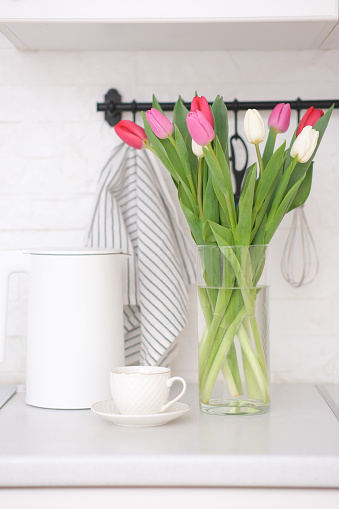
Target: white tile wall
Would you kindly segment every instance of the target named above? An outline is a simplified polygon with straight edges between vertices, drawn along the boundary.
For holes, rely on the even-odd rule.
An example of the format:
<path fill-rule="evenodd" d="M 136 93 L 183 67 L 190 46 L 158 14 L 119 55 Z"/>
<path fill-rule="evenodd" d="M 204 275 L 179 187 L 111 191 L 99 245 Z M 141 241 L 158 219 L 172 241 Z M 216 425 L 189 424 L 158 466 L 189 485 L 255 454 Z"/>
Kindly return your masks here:
<path fill-rule="evenodd" d="M 227 100 L 293 100 L 299 96 L 305 99 L 339 98 L 339 51 L 281 52 L 57 52 L 18 52 L 4 38 L 0 39 L 0 249 L 34 246 L 81 246 L 98 175 L 117 140 L 113 130 L 104 122 L 103 115 L 96 112 L 96 102 L 101 102 L 108 88 L 117 88 L 126 102 L 132 99 L 150 101 L 153 91 L 160 101 L 175 101 L 179 94 L 188 102 L 196 90 L 212 100 L 219 92 Z M 339 204 L 338 200 L 339 112 L 335 112 L 316 159 L 312 192 L 305 209 L 317 247 L 320 263 L 319 274 L 313 283 L 303 288 L 293 289 L 283 279 L 280 269 L 281 254 L 290 227 L 291 217 L 285 218 L 272 243 L 271 334 L 271 363 L 273 380 L 288 382 L 339 382 Z M 11 278 L 10 289 L 6 361 L 0 364 L 0 382 L 25 382 L 25 341 L 27 294 L 27 276 L 17 275 Z M 196 318 L 195 291 L 192 287 L 190 322 L 179 338 L 180 354 L 173 364 L 173 370 L 195 381 L 196 375 Z M 297 260 L 302 256 L 299 248 L 296 253 Z M 230 113 L 231 128 L 234 121 Z"/>

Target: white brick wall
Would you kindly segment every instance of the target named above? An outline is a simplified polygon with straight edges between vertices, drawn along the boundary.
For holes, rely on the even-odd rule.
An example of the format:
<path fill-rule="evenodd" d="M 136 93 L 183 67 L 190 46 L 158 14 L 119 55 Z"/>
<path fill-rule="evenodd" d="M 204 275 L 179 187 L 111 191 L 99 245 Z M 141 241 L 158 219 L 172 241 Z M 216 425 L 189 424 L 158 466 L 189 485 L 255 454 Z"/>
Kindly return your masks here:
<path fill-rule="evenodd" d="M 88 220 L 98 175 L 117 140 L 113 130 L 104 122 L 103 115 L 96 112 L 96 102 L 101 102 L 108 88 L 117 88 L 126 102 L 132 99 L 150 101 L 153 91 L 160 101 L 175 101 L 179 94 L 188 102 L 196 90 L 212 100 L 219 92 L 227 100 L 292 100 L 299 96 L 305 99 L 334 99 L 339 96 L 339 51 L 275 52 L 17 52 L 5 39 L 0 38 L 0 249 L 37 246 L 82 246 L 84 230 Z M 285 282 L 280 271 L 281 253 L 292 217 L 286 217 L 272 243 L 271 336 L 272 373 L 274 381 L 339 382 L 339 239 L 338 169 L 339 147 L 337 134 L 339 130 L 339 114 L 336 110 L 316 158 L 312 193 L 305 210 L 318 249 L 320 268 L 317 279 L 307 287 L 294 289 Z M 7 358 L 0 366 L 0 382 L 24 382 L 27 276 L 17 275 L 11 278 L 8 323 Z M 190 322 L 180 338 L 181 353 L 173 364 L 173 370 L 192 379 L 196 378 L 195 294 L 192 288 Z"/>

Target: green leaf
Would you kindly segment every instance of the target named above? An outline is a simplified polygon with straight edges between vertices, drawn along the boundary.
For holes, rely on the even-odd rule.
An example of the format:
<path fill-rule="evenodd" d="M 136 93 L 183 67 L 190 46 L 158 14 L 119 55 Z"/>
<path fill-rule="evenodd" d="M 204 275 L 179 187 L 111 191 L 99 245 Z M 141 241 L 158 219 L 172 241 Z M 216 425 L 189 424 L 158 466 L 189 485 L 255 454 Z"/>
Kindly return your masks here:
<path fill-rule="evenodd" d="M 216 137 L 219 139 L 223 152 L 225 155 L 228 165 L 229 165 L 228 139 L 228 112 L 222 96 L 218 95 L 213 103 L 212 107 L 211 107 L 214 119 L 214 129 Z"/>
<path fill-rule="evenodd" d="M 190 190 L 186 185 L 186 184 L 181 181 L 180 181 L 178 185 L 178 197 L 181 202 L 194 213 L 194 214 L 199 215 L 199 211 L 197 203 Z"/>
<path fill-rule="evenodd" d="M 243 190 L 240 196 L 238 207 L 238 223 L 235 232 L 235 236 L 236 244 L 242 245 L 246 245 L 250 244 L 250 238 L 252 222 L 252 211 L 255 185 L 256 181 L 256 175 L 257 171 L 256 164 L 254 164 L 249 168 Z"/>
<path fill-rule="evenodd" d="M 305 178 L 302 182 L 288 210 L 288 212 L 304 204 L 306 201 L 310 193 L 312 182 L 313 166 L 313 162 L 308 169 Z"/>
<path fill-rule="evenodd" d="M 199 255 L 202 270 L 203 274 L 203 278 L 208 288 L 208 295 L 210 300 L 213 307 L 215 307 L 217 301 L 218 295 L 218 290 L 214 291 L 213 292 L 212 288 L 219 288 L 221 280 L 221 270 L 222 266 L 221 261 L 221 254 L 220 250 L 216 248 L 217 249 L 199 250 Z M 215 241 L 213 243 L 215 246 Z"/>
<path fill-rule="evenodd" d="M 261 222 L 260 223 L 259 227 L 256 232 L 256 233 L 251 241 L 251 244 L 256 245 L 261 245 L 265 243 L 265 235 L 266 223 L 267 215 L 265 214 Z"/>
<path fill-rule="evenodd" d="M 204 245 L 206 244 L 203 237 L 203 221 L 187 207 L 184 205 L 182 201 L 180 201 L 181 206 L 185 216 L 190 228 L 192 236 L 197 245 Z"/>
<path fill-rule="evenodd" d="M 267 226 L 269 227 L 272 221 L 274 221 L 275 215 L 278 208 L 282 202 L 285 196 L 288 192 L 287 190 L 289 185 L 290 179 L 295 167 L 296 161 L 296 157 L 291 163 L 287 169 L 283 174 L 282 177 L 277 184 L 276 188 L 275 188 L 270 209 L 267 220 Z M 303 179 L 303 175 L 301 178 Z"/>
<path fill-rule="evenodd" d="M 267 220 L 266 218 L 267 214 L 267 210 L 270 203 L 270 198 L 266 198 L 256 217 L 254 225 L 254 227 L 252 227 L 250 243 L 254 243 L 254 239 L 261 225 L 265 217 L 265 224 Z"/>
<path fill-rule="evenodd" d="M 193 193 L 193 189 L 196 191 L 195 187 L 193 183 L 193 177 L 196 178 L 192 174 L 192 169 L 190 164 L 189 157 L 186 145 L 181 133 L 176 125 L 175 128 L 175 134 L 177 151 L 184 171 L 186 180 L 190 185 Z"/>
<path fill-rule="evenodd" d="M 266 143 L 262 158 L 262 160 L 264 168 L 265 168 L 273 154 L 276 137 L 276 133 L 274 131 L 272 127 L 271 127 L 269 131 L 268 137 Z"/>
<path fill-rule="evenodd" d="M 219 220 L 219 206 L 218 201 L 213 187 L 212 176 L 208 180 L 205 190 L 203 194 L 203 214 L 204 220 L 210 220 L 217 223 Z"/>
<path fill-rule="evenodd" d="M 257 213 L 261 207 L 267 195 L 271 189 L 275 182 L 279 174 L 284 161 L 285 145 L 285 141 L 275 152 L 269 161 L 262 175 L 259 179 L 255 192 L 255 197 L 254 202 L 255 212 Z"/>
<path fill-rule="evenodd" d="M 174 168 L 176 169 L 176 173 L 177 173 L 180 179 L 186 183 L 186 185 L 189 185 L 189 181 L 188 181 L 186 172 L 180 157 L 176 149 L 172 144 L 170 140 L 168 139 L 169 138 L 161 140 L 161 141 L 165 151 Z"/>
<path fill-rule="evenodd" d="M 269 244 L 269 243 L 273 236 L 280 223 L 287 212 L 301 184 L 305 177 L 305 174 L 299 181 L 295 183 L 293 187 L 288 191 L 277 210 L 273 218 L 273 219 L 269 225 L 267 225 L 267 230 L 265 236 L 265 244 Z"/>
<path fill-rule="evenodd" d="M 173 122 L 178 128 L 185 142 L 187 149 L 189 160 L 190 165 L 192 169 L 192 173 L 197 174 L 198 160 L 197 156 L 192 152 L 192 140 L 189 133 L 187 126 L 186 119 L 188 112 L 188 110 L 184 104 L 180 96 L 174 107 Z"/>
<path fill-rule="evenodd" d="M 186 119 L 188 112 L 188 110 L 184 104 L 180 95 L 179 98 L 176 103 L 173 110 L 173 123 L 176 125 L 180 132 L 185 141 L 189 133 L 187 126 Z"/>
<path fill-rule="evenodd" d="M 232 197 L 229 196 L 229 191 L 223 175 L 223 172 L 217 159 L 214 154 L 209 152 L 209 150 L 205 147 L 203 147 L 203 150 L 206 161 L 211 172 L 212 176 L 213 187 L 218 200 L 222 209 L 223 210 L 229 224 L 234 228 L 236 223 L 235 219 L 235 215 L 232 210 L 231 203 L 231 197 L 234 203 L 233 191 L 232 193 Z"/>
<path fill-rule="evenodd" d="M 223 252 L 222 247 L 226 247 L 234 245 L 234 240 L 232 232 L 228 229 L 218 224 L 209 221 L 209 224 L 218 245 L 221 249 L 221 254 Z M 223 254 L 223 271 L 222 275 L 223 285 L 226 288 L 232 288 L 235 278 L 234 271 L 228 261 L 225 255 Z"/>
<path fill-rule="evenodd" d="M 219 246 L 227 246 L 234 245 L 234 238 L 231 230 L 218 224 L 211 221 L 209 221 L 209 224 L 212 231 L 214 235 L 216 241 Z"/>
<path fill-rule="evenodd" d="M 164 112 L 157 100 L 154 94 L 153 93 L 152 107 L 156 109 L 162 113 L 164 114 Z"/>
<path fill-rule="evenodd" d="M 218 161 L 225 181 L 230 196 L 233 196 L 233 189 L 231 175 L 230 167 L 222 148 L 222 146 L 218 137 L 216 137 L 215 142 L 215 151 L 216 157 Z M 233 204 L 232 206 L 233 210 L 233 214 L 235 211 L 234 196 L 232 200 Z"/>
<path fill-rule="evenodd" d="M 206 221 L 204 221 L 203 226 L 203 230 L 202 232 L 204 241 L 209 244 L 216 244 L 214 236 L 208 222 Z"/>
<path fill-rule="evenodd" d="M 226 216 L 223 210 L 220 206 L 220 203 L 219 205 L 219 209 L 220 221 L 221 225 L 227 228 L 230 228 L 230 225 Z"/>

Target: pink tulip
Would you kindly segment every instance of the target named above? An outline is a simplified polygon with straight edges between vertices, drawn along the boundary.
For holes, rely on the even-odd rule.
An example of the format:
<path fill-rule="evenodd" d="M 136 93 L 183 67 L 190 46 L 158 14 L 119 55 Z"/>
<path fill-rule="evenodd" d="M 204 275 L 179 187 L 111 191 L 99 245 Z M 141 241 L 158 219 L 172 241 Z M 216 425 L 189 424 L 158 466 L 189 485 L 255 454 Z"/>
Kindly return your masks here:
<path fill-rule="evenodd" d="M 286 132 L 289 126 L 290 122 L 291 112 L 291 108 L 289 103 L 278 103 L 275 107 L 271 113 L 268 120 L 268 126 L 273 128 L 276 133 L 282 133 Z"/>
<path fill-rule="evenodd" d="M 134 148 L 139 149 L 143 149 L 147 147 L 149 143 L 146 133 L 144 129 L 133 122 L 128 120 L 120 120 L 115 126 L 115 131 L 118 136 L 128 145 Z"/>
<path fill-rule="evenodd" d="M 312 105 L 306 112 L 302 118 L 299 124 L 296 135 L 298 136 L 302 131 L 304 127 L 308 125 L 313 127 L 318 120 L 324 115 L 324 112 L 320 109 L 315 109 Z"/>
<path fill-rule="evenodd" d="M 167 138 L 174 132 L 174 127 L 171 121 L 163 114 L 155 108 L 152 108 L 146 112 L 146 118 L 151 128 L 154 133 L 158 138 L 163 139 Z"/>
<path fill-rule="evenodd" d="M 188 113 L 186 120 L 188 129 L 190 134 L 192 138 L 198 145 L 203 146 L 208 145 L 214 138 L 215 134 L 213 129 L 210 123 L 202 113 L 198 110 L 199 111 Z"/>
<path fill-rule="evenodd" d="M 204 96 L 199 97 L 195 96 L 192 101 L 190 111 L 193 112 L 200 111 L 205 117 L 208 120 L 212 127 L 214 127 L 214 120 L 212 112 L 207 100 Z"/>

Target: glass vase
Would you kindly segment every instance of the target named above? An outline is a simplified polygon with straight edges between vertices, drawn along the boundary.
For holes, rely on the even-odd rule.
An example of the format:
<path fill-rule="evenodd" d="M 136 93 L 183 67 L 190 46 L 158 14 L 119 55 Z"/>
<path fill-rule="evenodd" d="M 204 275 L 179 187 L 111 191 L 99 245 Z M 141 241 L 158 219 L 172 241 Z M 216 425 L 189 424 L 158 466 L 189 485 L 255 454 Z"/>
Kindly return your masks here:
<path fill-rule="evenodd" d="M 221 247 L 215 245 L 197 246 L 197 268 L 199 305 L 198 322 L 199 344 L 199 395 L 201 411 L 209 414 L 222 415 L 245 415 L 262 414 L 268 412 L 270 407 L 269 342 L 268 314 L 269 270 L 268 245 L 233 246 Z"/>

